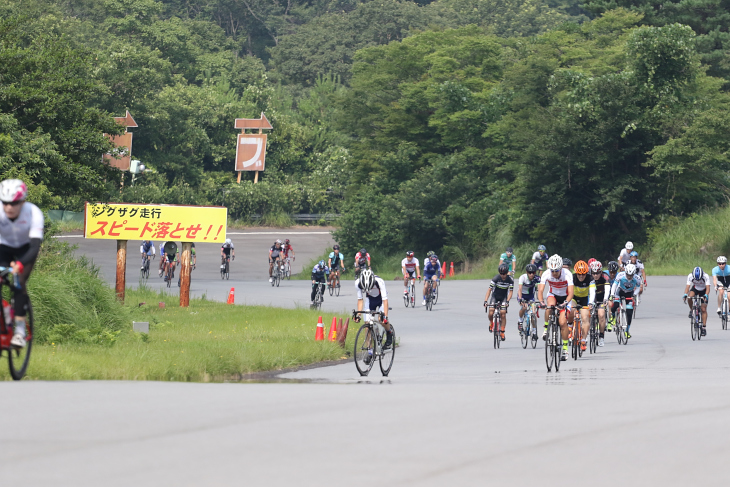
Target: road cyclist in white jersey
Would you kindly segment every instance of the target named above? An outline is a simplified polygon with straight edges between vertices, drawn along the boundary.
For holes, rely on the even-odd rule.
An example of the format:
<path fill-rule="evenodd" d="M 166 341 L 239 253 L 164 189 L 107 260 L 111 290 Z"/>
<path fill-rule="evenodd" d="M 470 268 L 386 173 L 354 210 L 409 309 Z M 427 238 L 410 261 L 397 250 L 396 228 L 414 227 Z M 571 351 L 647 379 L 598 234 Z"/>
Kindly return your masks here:
<path fill-rule="evenodd" d="M 526 273 L 520 276 L 518 282 L 518 301 L 521 306 L 518 318 L 518 329 L 521 333 L 523 330 L 523 322 L 524 316 L 530 303 L 535 301 L 535 291 L 536 291 L 541 279 L 537 274 L 538 269 L 535 263 L 531 263 L 526 266 Z"/>
<path fill-rule="evenodd" d="M 559 316 L 558 320 L 560 325 L 563 348 L 561 359 L 563 361 L 567 360 L 569 331 L 568 322 L 572 323 L 573 319 L 571 305 L 574 295 L 573 274 L 567 269 L 563 268 L 563 260 L 559 255 L 555 254 L 548 259 L 547 265 L 548 269 L 543 274 L 538 289 L 537 297 L 542 307 L 546 307 L 546 301 L 544 297 L 544 293 L 546 286 L 548 289 L 547 302 L 547 306 L 559 306 Z M 547 310 L 546 317 L 552 316 L 554 310 Z M 546 325 L 543 334 L 543 340 L 546 340 L 547 329 Z"/>
<path fill-rule="evenodd" d="M 612 285 L 610 294 L 611 308 L 612 316 L 618 311 L 622 297 L 626 302 L 626 338 L 631 338 L 630 330 L 633 314 L 633 305 L 634 301 L 639 294 L 643 293 L 643 284 L 636 272 L 636 266 L 630 262 L 625 265 L 624 271 L 618 273 Z"/>
<path fill-rule="evenodd" d="M 28 308 L 27 282 L 39 253 L 44 231 L 44 217 L 42 211 L 35 205 L 25 201 L 27 196 L 27 186 L 19 179 L 9 179 L 0 182 L 0 200 L 2 204 L 2 210 L 0 214 L 0 266 L 12 268 L 12 272 L 18 279 L 19 289 L 13 289 L 14 297 L 14 313 L 13 336 L 10 342 L 11 346 L 21 348 L 26 347 L 26 320 Z"/>
<path fill-rule="evenodd" d="M 727 259 L 724 255 L 717 258 L 717 265 L 712 271 L 713 284 L 717 292 L 718 305 L 717 314 L 721 315 L 721 304 L 724 298 L 724 294 L 730 285 L 730 266 L 727 265 Z"/>
<path fill-rule="evenodd" d="M 408 294 L 408 286 L 409 280 L 412 280 L 416 278 L 420 279 L 420 269 L 419 260 L 414 257 L 414 252 L 410 250 L 406 252 L 406 258 L 403 259 L 401 263 L 402 271 L 404 278 L 404 294 Z"/>
<path fill-rule="evenodd" d="M 547 261 L 549 257 L 547 254 L 547 248 L 543 245 L 538 245 L 538 251 L 534 252 L 531 260 L 531 264 L 534 264 L 537 268 L 537 272 L 543 271 L 543 268 Z"/>
<path fill-rule="evenodd" d="M 619 257 L 617 258 L 617 262 L 618 262 L 621 270 L 623 270 L 626 264 L 630 263 L 630 254 L 634 247 L 632 241 L 626 241 L 625 248 L 621 250 Z"/>
<path fill-rule="evenodd" d="M 357 311 L 361 311 L 365 308 L 370 311 L 379 311 L 383 313 L 383 317 L 382 324 L 386 331 L 386 341 L 383 345 L 384 350 L 393 346 L 393 335 L 388 318 L 389 309 L 387 292 L 384 280 L 372 272 L 372 270 L 366 268 L 361 271 L 359 276 L 355 283 L 357 295 Z M 359 322 L 362 316 L 357 314 L 353 321 Z M 365 363 L 368 364 L 372 357 L 370 356 L 365 358 Z M 367 321 L 368 316 L 364 317 Z"/>
<path fill-rule="evenodd" d="M 687 299 L 695 296 L 699 296 L 701 300 L 702 328 L 702 336 L 706 336 L 707 312 L 707 303 L 709 298 L 710 282 L 709 276 L 699 266 L 694 268 L 692 272 L 688 276 L 683 299 L 689 306 L 689 318 L 692 318 L 692 301 Z"/>
<path fill-rule="evenodd" d="M 639 256 L 638 252 L 634 250 L 630 252 L 630 263 L 634 264 L 637 270 L 637 274 L 642 281 L 645 287 L 647 286 L 647 282 L 646 275 L 645 266 L 641 260 L 639 260 Z"/>

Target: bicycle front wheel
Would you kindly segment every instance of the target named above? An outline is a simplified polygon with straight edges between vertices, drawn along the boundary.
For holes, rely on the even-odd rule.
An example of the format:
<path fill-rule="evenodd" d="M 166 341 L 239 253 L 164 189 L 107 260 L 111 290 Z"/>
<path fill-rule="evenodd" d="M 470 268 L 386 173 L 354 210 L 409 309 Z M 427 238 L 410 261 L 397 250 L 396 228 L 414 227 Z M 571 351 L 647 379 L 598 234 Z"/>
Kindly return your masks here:
<path fill-rule="evenodd" d="M 396 337 L 393 325 L 391 323 L 392 339 L 392 344 L 387 350 L 383 350 L 379 360 L 381 372 L 383 376 L 387 377 L 392 367 L 394 359 L 396 344 Z"/>
<path fill-rule="evenodd" d="M 521 342 L 523 349 L 526 349 L 529 342 L 531 333 L 530 332 L 529 317 L 525 321 L 526 325 L 523 325 L 523 329 L 520 333 Z"/>
<path fill-rule="evenodd" d="M 33 325 L 33 314 L 30 302 L 28 302 L 28 307 L 26 319 L 26 347 L 21 349 L 12 349 L 8 351 L 9 367 L 11 377 L 15 380 L 20 380 L 25 376 L 30 359 L 33 341 L 33 334 L 34 330 Z"/>
<path fill-rule="evenodd" d="M 537 321 L 537 319 L 534 313 L 531 316 L 531 334 L 532 348 L 535 349 L 538 341 L 538 334 L 536 325 Z"/>
<path fill-rule="evenodd" d="M 332 283 L 330 280 L 329 291 L 330 296 L 333 296 L 334 292 L 334 287 Z"/>
<path fill-rule="evenodd" d="M 335 291 L 335 295 L 339 298 L 341 286 L 339 277 L 336 278 Z"/>
<path fill-rule="evenodd" d="M 436 304 L 438 300 L 439 294 L 439 285 L 437 284 L 435 285 L 434 286 L 434 291 L 433 303 Z"/>
<path fill-rule="evenodd" d="M 375 341 L 374 332 L 368 324 L 363 324 L 360 328 L 356 336 L 353 354 L 356 367 L 361 376 L 367 376 L 373 366 L 375 359 Z"/>
<path fill-rule="evenodd" d="M 721 312 L 721 316 L 722 328 L 723 330 L 727 330 L 728 318 L 728 302 L 725 298 L 722 303 Z"/>

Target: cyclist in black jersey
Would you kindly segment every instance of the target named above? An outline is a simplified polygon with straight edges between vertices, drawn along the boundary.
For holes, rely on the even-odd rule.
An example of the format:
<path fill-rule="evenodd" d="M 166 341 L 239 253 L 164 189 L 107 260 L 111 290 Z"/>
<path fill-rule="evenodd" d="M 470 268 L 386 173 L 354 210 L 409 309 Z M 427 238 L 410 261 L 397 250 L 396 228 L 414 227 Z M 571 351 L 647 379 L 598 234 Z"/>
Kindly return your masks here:
<path fill-rule="evenodd" d="M 604 340 L 606 328 L 606 307 L 605 305 L 610 294 L 610 283 L 607 274 L 604 273 L 602 269 L 602 263 L 599 261 L 595 261 L 590 264 L 591 275 L 595 283 L 596 288 L 595 295 L 595 300 L 599 322 L 599 339 L 598 346 L 601 347 L 605 345 Z"/>
<path fill-rule="evenodd" d="M 498 302 L 502 303 L 500 307 L 501 323 L 501 331 L 500 336 L 501 340 L 505 341 L 505 335 L 507 308 L 512 297 L 514 285 L 514 281 L 509 275 L 509 267 L 505 264 L 500 264 L 498 268 L 498 274 L 492 280 L 484 298 L 484 307 L 493 306 Z M 489 307 L 488 310 L 490 325 L 489 331 L 492 332 L 494 325 L 493 321 L 494 307 Z"/>

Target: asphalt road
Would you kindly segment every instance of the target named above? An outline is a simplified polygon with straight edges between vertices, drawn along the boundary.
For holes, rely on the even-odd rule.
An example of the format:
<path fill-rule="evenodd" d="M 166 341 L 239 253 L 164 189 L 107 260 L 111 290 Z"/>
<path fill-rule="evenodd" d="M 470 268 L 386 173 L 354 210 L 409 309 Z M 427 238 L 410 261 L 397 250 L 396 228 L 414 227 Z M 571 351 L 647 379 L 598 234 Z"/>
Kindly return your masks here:
<path fill-rule="evenodd" d="M 368 378 L 360 378 L 352 363 L 288 373 L 268 383 L 197 384 L 113 382 L 1 383 L 0 393 L 7 397 L 8 420 L 0 430 L 0 441 L 7 446 L 0 462 L 0 476 L 6 483 L 34 485 L 114 486 L 283 485 L 502 485 L 727 485 L 730 475 L 723 462 L 730 452 L 730 395 L 725 389 L 730 377 L 727 355 L 730 333 L 722 331 L 716 315 L 711 316 L 708 336 L 700 342 L 691 341 L 686 307 L 680 302 L 685 280 L 679 277 L 651 278 L 628 344 L 619 346 L 612 334 L 598 354 L 564 362 L 559 372 L 546 373 L 543 348 L 521 349 L 511 307 L 506 343 L 494 351 L 481 304 L 488 281 L 444 281 L 439 302 L 430 313 L 423 308 L 405 309 L 400 296 L 402 283 L 390 282 L 391 316 L 400 340 L 390 378 L 382 378 L 376 367 Z M 242 301 L 295 306 L 308 300 L 308 281 L 289 281 L 272 289 L 264 278 L 234 282 Z M 324 319 L 355 305 L 353 282 L 345 281 L 340 298 L 325 297 Z M 223 283 L 199 280 L 210 293 Z"/>

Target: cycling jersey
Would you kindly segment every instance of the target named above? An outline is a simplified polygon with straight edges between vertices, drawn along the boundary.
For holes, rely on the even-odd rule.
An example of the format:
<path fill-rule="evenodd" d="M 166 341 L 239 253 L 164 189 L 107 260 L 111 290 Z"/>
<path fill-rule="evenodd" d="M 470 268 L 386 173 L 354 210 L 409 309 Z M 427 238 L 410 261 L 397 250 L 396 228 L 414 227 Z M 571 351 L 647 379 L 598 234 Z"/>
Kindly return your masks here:
<path fill-rule="evenodd" d="M 153 243 L 149 241 L 146 243 L 142 243 L 140 249 L 140 253 L 145 254 L 151 255 L 155 255 L 155 248 Z"/>
<path fill-rule="evenodd" d="M 167 242 L 162 242 L 159 247 L 159 253 L 161 256 L 164 255 L 164 247 Z"/>
<path fill-rule="evenodd" d="M 594 280 L 596 288 L 595 295 L 595 302 L 604 302 L 607 296 L 606 291 L 607 287 L 610 291 L 610 285 L 607 273 L 602 273 L 600 279 Z"/>
<path fill-rule="evenodd" d="M 434 264 L 429 260 L 425 265 L 423 271 L 425 279 L 429 280 L 435 275 L 439 276 L 440 267 L 439 263 Z"/>
<path fill-rule="evenodd" d="M 342 258 L 342 254 L 340 253 L 331 252 L 329 255 L 329 258 L 331 262 L 332 268 L 334 269 L 338 268 L 341 262 Z"/>
<path fill-rule="evenodd" d="M 401 267 L 405 267 L 406 271 L 410 272 L 410 273 L 414 272 L 419 265 L 419 261 L 417 258 L 413 257 L 412 259 L 404 258 L 401 263 Z"/>
<path fill-rule="evenodd" d="M 535 265 L 540 269 L 542 268 L 544 263 L 549 259 L 547 252 L 541 255 L 539 251 L 537 251 L 533 254 L 532 259 Z"/>
<path fill-rule="evenodd" d="M 292 248 L 291 244 L 287 245 L 286 244 L 282 246 L 282 252 L 284 256 L 288 258 L 289 256 L 289 252 L 293 251 L 293 246 Z"/>
<path fill-rule="evenodd" d="M 24 202 L 18 217 L 12 222 L 5 213 L 4 208 L 0 209 L 0 245 L 4 245 L 13 248 L 18 248 L 30 243 L 32 238 L 43 239 L 44 221 L 44 217 L 42 211 L 35 205 L 28 202 Z"/>
<path fill-rule="evenodd" d="M 630 262 L 630 251 L 628 251 L 624 248 L 625 249 L 622 249 L 619 256 L 617 260 L 622 264 L 625 266 L 626 264 Z"/>
<path fill-rule="evenodd" d="M 329 273 L 330 269 L 326 265 L 321 267 L 318 263 L 313 268 L 311 276 L 312 280 L 320 281 L 324 283 L 325 275 Z"/>
<path fill-rule="evenodd" d="M 712 269 L 712 275 L 717 279 L 718 283 L 720 283 L 727 288 L 730 284 L 730 265 L 726 264 L 724 270 L 717 266 Z"/>
<path fill-rule="evenodd" d="M 275 245 L 270 248 L 271 254 L 271 259 L 274 260 L 278 258 L 282 251 L 282 249 L 281 248 L 277 248 L 276 245 Z"/>
<path fill-rule="evenodd" d="M 369 253 L 366 253 L 365 256 L 361 255 L 361 254 L 359 251 L 355 256 L 355 262 L 359 262 L 360 259 L 364 257 L 365 258 L 366 258 L 369 265 L 371 258 L 370 257 Z"/>
<path fill-rule="evenodd" d="M 367 309 L 372 311 L 379 309 L 382 305 L 383 300 L 387 300 L 388 299 L 386 287 L 383 279 L 376 275 L 374 278 L 374 284 L 372 288 L 363 295 L 363 291 L 358 280 L 355 281 L 355 285 L 357 292 L 357 299 L 359 300 L 364 299 L 365 303 L 364 309 Z"/>
<path fill-rule="evenodd" d="M 611 296 L 617 296 L 619 291 L 625 294 L 628 293 L 638 294 L 642 284 L 639 276 L 635 273 L 630 279 L 625 272 L 619 272 L 614 281 L 611 290 Z"/>
<path fill-rule="evenodd" d="M 540 278 L 536 275 L 530 280 L 528 274 L 524 274 L 519 277 L 518 285 L 522 286 L 521 290 L 522 299 L 526 299 L 531 300 L 534 298 L 534 293 L 536 285 L 540 283 Z M 529 298 L 525 297 L 528 296 Z"/>
<path fill-rule="evenodd" d="M 695 280 L 692 273 L 689 274 L 687 280 L 687 285 L 690 285 L 692 289 L 697 291 L 701 293 L 706 293 L 710 285 L 710 279 L 707 273 L 703 273 L 703 277 L 699 280 Z"/>
<path fill-rule="evenodd" d="M 499 273 L 496 276 L 492 278 L 489 288 L 492 290 L 492 295 L 495 301 L 504 301 L 508 298 L 508 293 L 513 291 L 514 285 L 514 280 L 508 275 L 503 278 Z"/>
<path fill-rule="evenodd" d="M 644 264 L 638 258 L 637 261 L 634 265 L 635 265 L 637 270 L 637 274 L 639 274 L 642 276 L 643 276 L 644 270 Z"/>
<path fill-rule="evenodd" d="M 592 304 L 595 302 L 596 286 L 595 282 L 592 277 L 586 276 L 583 281 L 574 276 L 573 285 L 574 283 L 574 296 L 577 302 L 583 306 L 587 298 L 587 304 Z"/>
<path fill-rule="evenodd" d="M 506 253 L 502 253 L 500 257 L 500 263 L 504 263 L 508 264 L 510 273 L 513 269 L 513 266 L 516 262 L 516 257 L 514 254 L 510 257 L 508 257 Z"/>
<path fill-rule="evenodd" d="M 562 297 L 567 297 L 569 287 L 574 285 L 572 273 L 569 270 L 562 268 L 558 277 L 553 277 L 552 272 L 548 269 L 542 275 L 540 283 L 549 286 L 548 290 L 549 296 Z"/>

